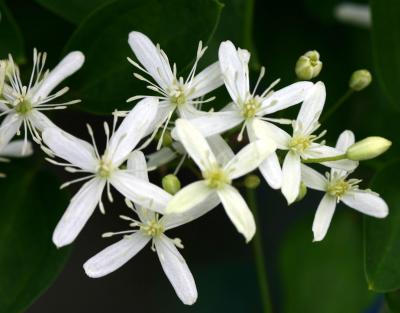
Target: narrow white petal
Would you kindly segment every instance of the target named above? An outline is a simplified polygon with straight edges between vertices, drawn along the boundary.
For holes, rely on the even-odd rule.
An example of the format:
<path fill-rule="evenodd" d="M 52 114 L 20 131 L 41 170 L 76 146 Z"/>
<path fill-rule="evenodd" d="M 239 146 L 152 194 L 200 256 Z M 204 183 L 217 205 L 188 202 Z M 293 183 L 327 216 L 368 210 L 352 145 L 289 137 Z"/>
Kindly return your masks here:
<path fill-rule="evenodd" d="M 25 157 L 33 154 L 33 149 L 32 144 L 29 140 L 26 144 L 25 148 L 25 152 L 23 155 L 22 152 L 25 144 L 24 140 L 16 140 L 9 143 L 0 150 L 0 156 L 7 157 Z"/>
<path fill-rule="evenodd" d="M 73 74 L 81 68 L 84 62 L 85 58 L 82 52 L 78 51 L 73 51 L 64 57 L 61 61 L 49 74 L 44 80 L 40 86 L 36 91 L 33 96 L 33 102 L 34 102 L 40 99 L 43 99 L 49 95 L 53 89 L 59 85 L 65 79 Z"/>
<path fill-rule="evenodd" d="M 242 176 L 252 171 L 258 167 L 264 160 L 276 150 L 276 146 L 275 142 L 269 139 L 262 139 L 251 142 L 239 151 L 232 160 L 228 162 L 225 168 L 229 173 L 231 180 Z"/>
<path fill-rule="evenodd" d="M 29 119 L 33 126 L 38 130 L 42 132 L 47 128 L 58 128 L 48 117 L 39 111 L 35 110 L 33 110 L 29 116 Z"/>
<path fill-rule="evenodd" d="M 207 138 L 208 144 L 209 142 L 210 147 L 214 154 L 218 162 L 221 166 L 223 166 L 233 159 L 235 155 L 234 154 L 232 150 L 224 139 L 219 135 L 214 135 Z"/>
<path fill-rule="evenodd" d="M 88 260 L 83 266 L 87 275 L 92 278 L 98 278 L 109 274 L 120 268 L 138 253 L 151 239 L 151 237 L 145 235 L 139 231 L 139 232 L 126 236 L 121 240 L 109 246 Z"/>
<path fill-rule="evenodd" d="M 301 166 L 300 158 L 295 152 L 289 151 L 286 156 L 282 168 L 283 177 L 282 184 L 282 192 L 286 199 L 289 204 L 293 203 L 296 199 L 298 195 L 300 186 L 301 178 L 301 171 L 300 164 Z"/>
<path fill-rule="evenodd" d="M 98 178 L 94 178 L 85 183 L 72 199 L 69 205 L 61 219 L 57 225 L 53 234 L 53 242 L 58 248 L 72 243 L 79 234 L 92 214 L 100 200 L 106 181 Z"/>
<path fill-rule="evenodd" d="M 119 170 L 112 175 L 110 179 L 110 183 L 123 195 L 130 200 L 136 203 L 145 207 L 163 214 L 165 208 L 167 204 L 171 198 L 171 195 L 159 187 L 149 182 L 143 180 L 128 172 L 130 171 Z"/>
<path fill-rule="evenodd" d="M 301 179 L 304 184 L 308 187 L 315 190 L 325 191 L 326 189 L 327 183 L 328 183 L 326 178 L 321 174 L 307 165 L 301 164 Z"/>
<path fill-rule="evenodd" d="M 174 108 L 169 101 L 160 101 L 158 105 L 157 113 L 156 113 L 155 117 L 151 123 L 149 124 L 147 129 L 143 137 L 147 136 L 153 133 L 154 130 L 162 125 L 162 123 L 166 121 L 169 115 L 174 109 Z"/>
<path fill-rule="evenodd" d="M 388 214 L 388 206 L 385 201 L 381 198 L 375 193 L 365 190 L 352 190 L 344 195 L 341 199 L 341 201 L 350 207 L 363 213 L 371 216 L 379 218 L 385 218 Z"/>
<path fill-rule="evenodd" d="M 260 164 L 259 169 L 269 186 L 274 189 L 280 189 L 282 186 L 282 181 L 283 177 L 282 171 L 277 154 L 273 153 L 269 156 Z"/>
<path fill-rule="evenodd" d="M 139 61 L 149 73 L 158 84 L 160 86 L 165 89 L 173 83 L 174 77 L 169 64 L 160 51 L 147 36 L 139 32 L 134 31 L 129 34 L 128 42 L 135 55 Z"/>
<path fill-rule="evenodd" d="M 343 152 L 335 148 L 323 145 L 316 144 L 312 144 L 310 148 L 304 153 L 304 158 L 322 158 L 335 156 L 344 154 Z M 346 171 L 352 171 L 358 166 L 359 162 L 346 159 L 341 159 L 343 160 L 324 162 L 320 164 L 329 167 Z"/>
<path fill-rule="evenodd" d="M 162 267 L 166 275 L 180 300 L 187 305 L 191 305 L 195 303 L 197 299 L 197 291 L 195 281 L 184 259 L 175 246 L 172 240 L 162 234 L 161 237 L 154 240 L 155 246 Z"/>
<path fill-rule="evenodd" d="M 346 130 L 342 132 L 339 137 L 336 145 L 336 149 L 345 153 L 349 147 L 355 143 L 355 136 L 353 132 L 349 130 Z"/>
<path fill-rule="evenodd" d="M 202 171 L 210 164 L 216 164 L 216 159 L 209 145 L 206 140 L 202 135 L 189 121 L 182 119 L 178 119 L 176 122 L 176 127 L 177 135 L 179 139 L 185 148 L 187 152 L 197 165 Z"/>
<path fill-rule="evenodd" d="M 313 86 L 313 82 L 300 81 L 283 88 L 273 93 L 269 96 L 264 99 L 262 103 L 262 108 L 259 115 L 264 115 L 273 113 L 284 109 L 297 104 L 303 101 L 308 90 Z"/>
<path fill-rule="evenodd" d="M 223 81 L 219 63 L 220 62 L 216 62 L 206 68 L 194 77 L 191 87 L 194 89 L 194 92 L 190 94 L 190 98 L 197 98 L 201 97 L 214 90 L 221 86 L 224 82 Z"/>
<path fill-rule="evenodd" d="M 335 7 L 334 12 L 335 17 L 340 21 L 348 24 L 366 28 L 370 28 L 372 19 L 371 16 L 371 12 L 370 8 L 368 4 L 361 4 L 344 2 L 340 3 Z"/>
<path fill-rule="evenodd" d="M 210 188 L 206 185 L 204 181 L 199 181 L 190 184 L 183 188 L 176 194 L 173 197 L 169 202 L 165 210 L 166 214 L 170 214 L 175 213 L 175 214 L 182 213 L 188 211 L 201 203 L 210 197 L 214 192 L 214 190 Z"/>
<path fill-rule="evenodd" d="M 177 153 L 168 147 L 164 147 L 157 151 L 147 156 L 148 160 L 148 167 L 149 169 L 158 168 L 158 167 L 167 163 L 173 160 L 177 157 Z"/>
<path fill-rule="evenodd" d="M 129 154 L 146 133 L 147 129 L 154 119 L 155 118 L 158 106 L 158 99 L 150 97 L 142 100 L 135 105 L 135 106 L 124 119 L 116 131 L 110 139 L 108 150 L 111 154 L 112 161 L 115 166 L 119 165 L 124 161 L 125 161 Z"/>
<path fill-rule="evenodd" d="M 249 130 L 253 133 L 256 138 L 261 139 L 265 139 L 265 138 L 274 140 L 279 150 L 280 149 L 287 149 L 288 143 L 291 137 L 290 135 L 280 128 L 275 125 L 271 123 L 254 118 L 247 126 Z"/>
<path fill-rule="evenodd" d="M 127 170 L 140 179 L 141 179 L 148 182 L 149 181 L 147 167 L 146 160 L 144 155 L 143 152 L 139 151 L 133 151 L 129 156 L 128 160 L 127 161 Z"/>
<path fill-rule="evenodd" d="M 0 149 L 3 149 L 10 141 L 16 134 L 17 132 L 20 128 L 22 123 L 22 119 L 16 114 L 11 113 L 5 117 L 0 126 Z"/>
<path fill-rule="evenodd" d="M 314 218 L 312 229 L 314 236 L 314 241 L 319 241 L 323 240 L 327 232 L 331 222 L 336 206 L 336 198 L 326 194 L 322 199 L 319 205 Z"/>
<path fill-rule="evenodd" d="M 86 170 L 93 172 L 95 171 L 98 164 L 93 147 L 88 143 L 71 135 L 64 131 L 59 128 L 46 128 L 42 134 L 43 141 L 57 156 L 69 162 L 74 165 Z"/>
<path fill-rule="evenodd" d="M 247 243 L 251 240 L 254 235 L 256 230 L 256 226 L 255 221 L 253 215 L 248 207 L 246 203 L 238 191 L 234 187 L 227 185 L 217 191 L 226 212 L 228 216 L 236 228 L 245 238 Z"/>

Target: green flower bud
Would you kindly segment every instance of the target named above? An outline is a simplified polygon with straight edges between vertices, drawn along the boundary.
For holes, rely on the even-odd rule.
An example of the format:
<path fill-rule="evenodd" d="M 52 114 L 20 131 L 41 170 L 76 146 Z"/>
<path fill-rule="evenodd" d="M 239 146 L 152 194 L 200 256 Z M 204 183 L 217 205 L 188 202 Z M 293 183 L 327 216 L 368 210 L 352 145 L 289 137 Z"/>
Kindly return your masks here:
<path fill-rule="evenodd" d="M 244 182 L 244 186 L 249 189 L 256 189 L 260 184 L 260 179 L 257 175 L 251 174 L 246 176 Z"/>
<path fill-rule="evenodd" d="M 181 184 L 177 176 L 176 176 L 172 174 L 167 174 L 169 175 L 164 176 L 162 180 L 162 186 L 164 190 L 173 195 L 177 193 L 181 188 Z"/>
<path fill-rule="evenodd" d="M 307 193 L 307 188 L 306 186 L 302 181 L 299 188 L 299 193 L 295 201 L 296 202 L 302 201 L 301 200 L 305 197 Z"/>
<path fill-rule="evenodd" d="M 298 79 L 303 80 L 310 80 L 318 76 L 322 68 L 322 62 L 320 61 L 320 57 L 319 53 L 315 50 L 311 51 L 309 51 L 300 57 L 297 62 L 295 67 L 295 71 L 298 78 Z"/>
<path fill-rule="evenodd" d="M 355 71 L 352 75 L 349 82 L 349 86 L 352 90 L 356 91 L 360 91 L 365 88 L 370 84 L 372 80 L 372 76 L 370 72 L 367 70 L 363 69 Z"/>
<path fill-rule="evenodd" d="M 169 131 L 166 131 L 164 134 L 162 142 L 163 142 L 163 146 L 166 147 L 172 146 L 171 145 L 173 141 L 171 134 Z"/>
<path fill-rule="evenodd" d="M 346 157 L 351 160 L 358 161 L 371 159 L 376 157 L 388 150 L 392 143 L 388 140 L 382 137 L 373 136 L 375 137 L 368 137 L 362 140 L 357 142 L 348 148 L 346 153 Z"/>

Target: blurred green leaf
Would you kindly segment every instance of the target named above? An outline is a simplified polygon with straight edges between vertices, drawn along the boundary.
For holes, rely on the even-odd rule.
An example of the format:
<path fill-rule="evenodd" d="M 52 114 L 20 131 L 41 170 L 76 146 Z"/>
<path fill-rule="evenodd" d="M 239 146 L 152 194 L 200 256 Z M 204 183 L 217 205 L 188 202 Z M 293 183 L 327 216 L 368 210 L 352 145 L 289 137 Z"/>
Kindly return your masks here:
<path fill-rule="evenodd" d="M 115 0 L 35 0 L 40 4 L 51 11 L 69 21 L 76 24 L 80 22 L 93 11 L 106 3 L 112 2 Z"/>
<path fill-rule="evenodd" d="M 51 240 L 53 230 L 67 202 L 65 195 L 58 190 L 58 184 L 54 177 L 37 166 L 31 159 L 20 161 L 15 161 L 6 168 L 8 177 L 0 181 L 1 208 L 0 215 L 0 312 L 14 313 L 21 312 L 41 294 L 55 278 L 61 270 L 69 253 L 69 249 L 57 250 Z"/>
<path fill-rule="evenodd" d="M 15 21 L 14 18 L 5 3 L 4 0 L 0 0 L 0 55 L 0 59 L 7 58 L 9 53 L 11 53 L 16 61 L 16 62 L 21 63 L 25 62 L 24 49 L 24 44 L 22 36 L 18 26 Z"/>
<path fill-rule="evenodd" d="M 148 90 L 144 90 L 145 83 L 134 78 L 132 74 L 136 69 L 126 60 L 127 55 L 134 58 L 127 41 L 129 32 L 135 30 L 143 32 L 155 42 L 159 42 L 162 48 L 168 55 L 171 63 L 176 62 L 179 70 L 183 69 L 194 59 L 199 39 L 208 42 L 213 33 L 218 22 L 222 6 L 219 2 L 211 0 L 188 1 L 182 0 L 173 0 L 166 2 L 158 0 L 121 0 L 106 6 L 99 10 L 82 23 L 67 45 L 66 51 L 78 49 L 84 52 L 87 60 L 83 68 L 73 79 L 72 88 L 83 101 L 79 108 L 96 113 L 109 113 L 115 109 L 130 109 L 133 105 L 125 102 L 128 98 L 141 92 L 152 93 Z"/>
<path fill-rule="evenodd" d="M 400 78 L 400 2 L 397 0 L 371 0 L 372 20 L 372 35 L 373 49 L 377 74 L 383 90 L 386 95 L 393 106 L 400 110 L 399 98 L 400 100 L 400 89 L 398 85 Z"/>
<path fill-rule="evenodd" d="M 392 292 L 385 294 L 385 299 L 386 305 L 391 313 L 399 313 L 400 311 L 400 291 L 395 291 L 393 292 Z"/>
<path fill-rule="evenodd" d="M 380 193 L 382 197 L 389 205 L 389 214 L 387 218 L 381 220 L 367 217 L 365 219 L 365 265 L 366 275 L 369 286 L 372 290 L 383 292 L 392 291 L 400 288 L 400 196 L 398 186 L 400 179 L 400 162 L 396 162 L 388 166 L 376 174 L 373 180 L 373 190 Z"/>
<path fill-rule="evenodd" d="M 283 243 L 280 258 L 280 265 L 283 278 L 283 300 L 284 306 L 283 313 L 296 313 L 300 312 L 317 313 L 361 312 L 371 304 L 373 293 L 368 291 L 363 277 L 362 254 L 362 241 L 360 225 L 352 212 L 347 211 L 342 212 L 340 207 L 334 217 L 327 235 L 323 242 L 312 243 L 312 216 L 304 220 L 288 233 L 286 239 Z"/>

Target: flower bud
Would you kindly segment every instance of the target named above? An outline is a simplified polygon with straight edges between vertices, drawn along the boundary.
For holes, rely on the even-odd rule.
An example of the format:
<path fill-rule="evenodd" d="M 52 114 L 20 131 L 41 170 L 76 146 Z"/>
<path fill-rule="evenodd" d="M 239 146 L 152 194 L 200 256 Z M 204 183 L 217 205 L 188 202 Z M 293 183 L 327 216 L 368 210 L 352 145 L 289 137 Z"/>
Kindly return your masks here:
<path fill-rule="evenodd" d="M 355 71 L 352 75 L 349 82 L 349 86 L 352 90 L 356 91 L 360 91 L 365 88 L 370 84 L 372 80 L 372 76 L 370 72 L 367 70 L 363 69 Z"/>
<path fill-rule="evenodd" d="M 171 134 L 169 131 L 167 131 L 164 133 L 163 140 L 162 138 L 163 145 L 164 147 L 168 147 L 171 146 L 171 145 L 173 141 Z"/>
<path fill-rule="evenodd" d="M 295 67 L 295 71 L 298 78 L 298 79 L 303 80 L 310 80 L 318 76 L 322 68 L 322 62 L 320 61 L 320 57 L 319 53 L 315 50 L 311 51 L 309 51 L 300 57 L 297 62 Z"/>
<path fill-rule="evenodd" d="M 306 186 L 302 181 L 299 188 L 299 193 L 295 201 L 296 202 L 302 201 L 301 200 L 305 197 L 307 193 L 307 188 Z"/>
<path fill-rule="evenodd" d="M 349 147 L 346 153 L 346 157 L 351 160 L 358 161 L 371 159 L 376 157 L 388 150 L 392 143 L 388 140 L 382 137 L 372 136 L 374 137 L 368 137 L 362 140 L 357 142 Z"/>
<path fill-rule="evenodd" d="M 260 179 L 257 175 L 251 174 L 246 176 L 244 182 L 245 187 L 249 189 L 256 189 L 260 184 Z"/>
<path fill-rule="evenodd" d="M 164 176 L 162 180 L 162 186 L 164 190 L 173 195 L 177 193 L 180 189 L 181 188 L 181 184 L 177 176 L 172 174 L 167 174 L 169 175 Z"/>

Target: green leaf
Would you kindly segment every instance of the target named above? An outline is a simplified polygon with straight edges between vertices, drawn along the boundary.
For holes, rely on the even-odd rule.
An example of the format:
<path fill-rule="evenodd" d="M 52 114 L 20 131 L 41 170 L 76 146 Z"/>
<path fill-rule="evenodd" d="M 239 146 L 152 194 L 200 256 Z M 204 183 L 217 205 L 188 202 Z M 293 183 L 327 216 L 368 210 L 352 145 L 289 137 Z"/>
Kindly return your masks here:
<path fill-rule="evenodd" d="M 400 78 L 400 2 L 396 0 L 371 0 L 372 20 L 373 28 L 372 29 L 373 49 L 376 69 L 382 88 L 392 105 L 399 109 L 400 89 L 398 85 Z"/>
<path fill-rule="evenodd" d="M 389 215 L 384 219 L 376 219 L 368 217 L 365 218 L 365 267 L 367 280 L 371 289 L 382 292 L 392 291 L 400 288 L 400 196 L 398 188 L 398 184 L 400 180 L 400 162 L 395 162 L 377 173 L 373 181 L 373 190 L 380 193 L 383 199 L 388 203 L 389 209 Z"/>
<path fill-rule="evenodd" d="M 313 216 L 309 216 L 288 233 L 286 239 L 283 243 L 280 258 L 280 271 L 283 276 L 283 300 L 284 306 L 283 313 L 296 313 L 301 312 L 314 313 L 361 312 L 369 306 L 372 302 L 373 293 L 369 292 L 364 279 L 362 261 L 362 247 L 361 224 L 359 220 L 355 219 L 355 215 L 346 208 L 339 207 L 336 212 L 327 235 L 322 242 L 312 242 L 312 233 L 311 229 Z"/>
<path fill-rule="evenodd" d="M 39 4 L 58 15 L 71 22 L 75 24 L 79 23 L 93 11 L 105 4 L 114 1 L 112 0 L 57 0 L 36 0 Z"/>
<path fill-rule="evenodd" d="M 9 53 L 11 53 L 16 61 L 16 62 L 21 63 L 25 62 L 24 49 L 24 44 L 23 39 L 18 26 L 15 21 L 14 18 L 5 3 L 4 0 L 0 0 L 0 55 L 0 59 L 7 58 Z"/>
<path fill-rule="evenodd" d="M 21 312 L 48 287 L 61 270 L 69 254 L 69 249 L 57 250 L 51 240 L 53 230 L 59 218 L 67 203 L 65 195 L 58 190 L 58 183 L 53 176 L 41 169 L 30 159 L 22 161 L 15 161 L 11 164 L 6 166 L 7 178 L 0 180 L 0 195 L 1 199 L 0 220 L 0 312 L 14 313 Z"/>
<path fill-rule="evenodd" d="M 153 94 L 148 90 L 144 90 L 145 83 L 134 78 L 132 74 L 136 70 L 125 58 L 129 56 L 134 58 L 127 41 L 129 32 L 135 30 L 143 32 L 151 38 L 154 42 L 158 42 L 169 57 L 171 63 L 176 62 L 179 70 L 183 70 L 194 58 L 199 40 L 208 42 L 217 24 L 222 7 L 221 3 L 211 0 L 200 0 L 196 1 L 176 0 L 167 1 L 155 0 L 122 0 L 110 4 L 99 10 L 82 23 L 67 45 L 66 51 L 79 49 L 86 54 L 86 64 L 73 79 L 71 89 L 78 92 L 78 96 L 83 100 L 79 107 L 90 112 L 101 113 L 109 113 L 115 109 L 129 109 L 133 106 L 125 101 L 130 97 L 142 93 Z"/>

